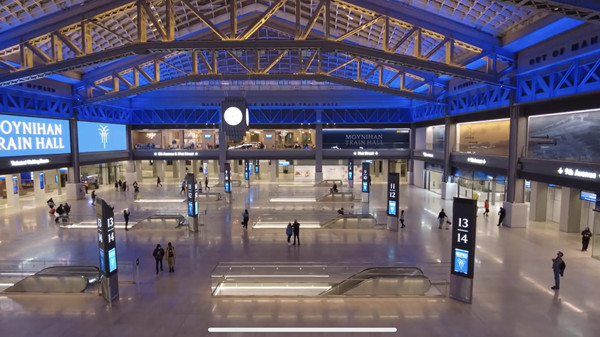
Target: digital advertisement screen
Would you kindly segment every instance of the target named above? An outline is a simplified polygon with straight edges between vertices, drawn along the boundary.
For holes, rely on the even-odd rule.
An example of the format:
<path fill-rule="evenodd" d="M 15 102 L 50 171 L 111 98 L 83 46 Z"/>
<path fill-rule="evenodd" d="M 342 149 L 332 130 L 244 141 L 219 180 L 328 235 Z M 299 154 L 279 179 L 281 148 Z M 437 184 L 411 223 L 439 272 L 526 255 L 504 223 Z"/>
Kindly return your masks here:
<path fill-rule="evenodd" d="M 260 172 L 260 168 L 259 161 L 256 161 L 254 167 L 254 171 L 255 173 L 259 173 Z"/>
<path fill-rule="evenodd" d="M 362 184 L 362 192 L 368 193 L 369 192 L 368 183 L 369 182 L 363 181 Z"/>
<path fill-rule="evenodd" d="M 63 120 L 5 115 L 0 115 L 0 157 L 16 157 L 21 156 L 44 155 L 67 154 L 71 153 L 70 135 L 69 120 Z"/>
<path fill-rule="evenodd" d="M 395 201 L 390 201 L 392 200 L 388 201 L 388 215 L 392 216 L 396 216 L 398 215 L 397 210 L 397 202 Z"/>
<path fill-rule="evenodd" d="M 231 167 L 229 163 L 225 163 L 224 168 L 224 189 L 225 193 L 231 193 Z"/>
<path fill-rule="evenodd" d="M 113 248 L 108 251 L 109 265 L 109 272 L 111 273 L 117 269 L 116 249 L 117 248 Z"/>
<path fill-rule="evenodd" d="M 127 143 L 126 125 L 116 124 L 91 122 L 77 121 L 79 153 L 93 152 L 116 151 L 124 151 L 128 150 Z"/>
<path fill-rule="evenodd" d="M 265 139 L 272 139 L 273 137 L 273 135 L 271 134 L 266 134 L 265 137 Z"/>
<path fill-rule="evenodd" d="M 597 200 L 597 196 L 596 193 L 585 191 L 581 191 L 580 198 L 581 200 L 585 201 L 594 202 L 594 204 Z"/>
<path fill-rule="evenodd" d="M 468 275 L 469 269 L 469 251 L 456 248 L 455 248 L 454 252 L 455 257 L 454 264 L 454 272 L 463 274 Z"/>
<path fill-rule="evenodd" d="M 231 185 L 229 181 L 226 181 L 224 185 L 225 187 L 225 191 L 226 193 L 230 193 L 231 191 L 231 187 L 230 187 Z"/>
<path fill-rule="evenodd" d="M 530 189 L 531 187 L 531 181 L 529 180 L 525 180 L 525 187 L 526 189 Z"/>
<path fill-rule="evenodd" d="M 39 174 L 39 183 L 40 189 L 44 190 L 44 174 L 45 173 L 41 172 Z"/>
<path fill-rule="evenodd" d="M 100 265 L 100 269 L 103 274 L 105 274 L 106 273 L 104 260 L 104 250 L 105 249 L 101 248 L 99 250 Z"/>
<path fill-rule="evenodd" d="M 288 161 L 279 161 L 278 164 L 278 166 L 282 167 L 286 167 L 290 166 L 290 162 Z"/>
<path fill-rule="evenodd" d="M 12 176 L 13 192 L 13 194 L 18 194 L 19 192 L 19 186 L 18 177 L 16 176 Z"/>
<path fill-rule="evenodd" d="M 208 134 L 205 134 L 204 137 L 204 139 L 212 139 L 212 135 Z"/>

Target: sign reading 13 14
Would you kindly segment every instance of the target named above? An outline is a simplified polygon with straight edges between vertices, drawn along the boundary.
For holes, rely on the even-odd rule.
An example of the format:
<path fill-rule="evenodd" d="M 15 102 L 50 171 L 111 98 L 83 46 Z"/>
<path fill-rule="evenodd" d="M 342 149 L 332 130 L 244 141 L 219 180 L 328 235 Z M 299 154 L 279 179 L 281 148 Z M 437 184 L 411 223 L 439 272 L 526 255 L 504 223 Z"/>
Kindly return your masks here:
<path fill-rule="evenodd" d="M 451 273 L 462 277 L 473 278 L 473 273 L 475 249 L 475 245 L 476 223 L 475 224 L 477 206 L 475 200 L 470 199 L 454 198 L 453 210 L 452 251 L 451 263 L 452 263 Z"/>

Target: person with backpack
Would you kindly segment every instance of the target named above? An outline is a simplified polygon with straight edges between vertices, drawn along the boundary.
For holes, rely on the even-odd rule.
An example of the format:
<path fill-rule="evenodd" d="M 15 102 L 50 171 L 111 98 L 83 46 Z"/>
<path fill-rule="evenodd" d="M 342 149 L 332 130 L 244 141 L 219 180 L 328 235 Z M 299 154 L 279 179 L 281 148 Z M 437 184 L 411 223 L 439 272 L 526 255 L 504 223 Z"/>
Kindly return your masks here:
<path fill-rule="evenodd" d="M 70 217 L 69 216 L 69 214 L 71 210 L 71 206 L 66 202 L 64 206 L 63 207 L 65 214 L 66 218 Z"/>
<path fill-rule="evenodd" d="M 169 272 L 174 272 L 174 266 L 175 262 L 176 254 L 174 247 L 171 243 L 172 242 L 168 242 L 168 245 L 166 251 L 167 259 L 167 263 L 169 268 Z"/>
<path fill-rule="evenodd" d="M 128 209 L 124 209 L 123 214 L 125 222 L 125 230 L 128 231 L 128 224 L 130 215 L 130 211 L 129 213 Z"/>
<path fill-rule="evenodd" d="M 91 199 L 92 205 L 95 205 L 96 199 L 96 195 L 95 191 L 92 191 L 91 195 Z"/>
<path fill-rule="evenodd" d="M 564 271 L 566 267 L 566 265 L 562 258 L 564 254 L 560 251 L 558 251 L 557 254 L 556 258 L 552 259 L 553 264 L 552 265 L 554 276 L 555 285 L 550 288 L 554 290 L 559 290 L 560 288 L 560 277 L 564 276 Z"/>
<path fill-rule="evenodd" d="M 162 248 L 160 244 L 157 244 L 155 249 L 152 254 L 155 259 L 156 267 L 156 274 L 160 273 L 159 272 L 159 264 L 160 266 L 160 271 L 164 270 L 163 269 L 163 258 L 165 253 L 163 248 Z"/>
<path fill-rule="evenodd" d="M 289 222 L 286 228 L 287 242 L 289 247 L 291 244 L 291 242 L 290 242 L 293 232 L 293 230 L 291 222 Z"/>
<path fill-rule="evenodd" d="M 298 242 L 298 245 L 300 245 L 300 239 L 299 235 L 300 231 L 300 225 L 298 221 L 296 220 L 294 220 L 294 222 L 292 226 L 294 239 L 293 245 L 296 245 L 296 238 Z"/>
<path fill-rule="evenodd" d="M 506 216 L 506 210 L 502 207 L 500 207 L 500 209 L 498 213 L 499 217 L 499 221 L 497 226 L 501 226 L 503 224 L 505 216 Z"/>

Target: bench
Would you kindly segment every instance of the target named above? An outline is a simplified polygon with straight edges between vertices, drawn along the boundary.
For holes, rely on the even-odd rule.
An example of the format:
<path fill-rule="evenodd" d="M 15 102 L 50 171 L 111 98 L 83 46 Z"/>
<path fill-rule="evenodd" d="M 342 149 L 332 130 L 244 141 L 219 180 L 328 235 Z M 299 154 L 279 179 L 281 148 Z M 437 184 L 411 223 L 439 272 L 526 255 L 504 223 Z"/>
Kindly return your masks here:
<path fill-rule="evenodd" d="M 179 212 L 158 212 L 147 218 L 150 219 L 177 219 L 178 223 L 178 226 L 183 226 L 187 224 L 187 220 L 185 216 Z"/>

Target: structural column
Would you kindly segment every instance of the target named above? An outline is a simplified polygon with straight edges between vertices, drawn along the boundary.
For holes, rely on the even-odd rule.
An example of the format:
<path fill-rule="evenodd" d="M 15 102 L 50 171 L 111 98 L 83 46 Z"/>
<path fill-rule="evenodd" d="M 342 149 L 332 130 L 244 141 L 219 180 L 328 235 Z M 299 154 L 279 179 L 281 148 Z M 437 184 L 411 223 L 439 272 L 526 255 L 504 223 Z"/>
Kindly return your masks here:
<path fill-rule="evenodd" d="M 454 144 L 456 144 L 456 125 L 451 120 L 448 116 L 445 119 L 445 137 L 446 139 L 444 151 L 444 164 L 442 177 L 441 196 L 442 199 L 453 199 L 456 195 L 457 185 L 453 182 L 449 182 L 449 178 L 452 174 L 451 154 L 453 150 Z"/>
<path fill-rule="evenodd" d="M 33 176 L 34 194 L 36 199 L 41 199 L 45 198 L 46 191 L 48 183 L 48 179 L 44 172 L 42 171 L 35 171 Z"/>
<path fill-rule="evenodd" d="M 8 205 L 15 206 L 19 204 L 20 184 L 20 174 L 16 174 L 14 175 L 4 175 L 6 187 L 7 203 Z M 17 184 L 17 193 L 14 192 L 14 186 L 13 177 L 15 177 Z"/>
<path fill-rule="evenodd" d="M 407 175 L 407 181 L 409 185 L 414 185 L 414 168 L 415 170 L 414 163 L 414 157 L 413 155 L 416 148 L 416 126 L 413 124 L 411 124 L 410 131 L 409 150 L 410 148 L 410 159 L 408 160 Z"/>
<path fill-rule="evenodd" d="M 546 183 L 532 181 L 531 186 L 529 219 L 533 221 L 545 221 L 546 219 L 547 204 L 548 190 L 548 184 Z"/>
<path fill-rule="evenodd" d="M 321 118 L 321 110 L 316 110 L 317 117 L 317 121 L 315 133 L 315 183 L 323 181 L 322 163 L 323 155 L 323 126 L 320 122 Z"/>
<path fill-rule="evenodd" d="M 270 170 L 270 180 L 273 181 L 277 181 L 279 173 L 279 171 L 278 160 L 271 160 L 271 164 L 269 168 Z"/>
<path fill-rule="evenodd" d="M 219 144 L 219 149 L 218 147 L 219 155 L 218 163 L 219 165 L 219 171 L 218 169 L 219 174 L 218 176 L 220 185 L 224 185 L 224 176 L 225 164 L 227 160 L 226 155 L 227 147 L 226 136 L 221 122 L 218 136 Z M 230 165 L 232 166 L 232 171 L 235 165 Z"/>
<path fill-rule="evenodd" d="M 506 217 L 504 221 L 505 226 L 510 227 L 527 227 L 527 205 L 524 201 L 525 185 L 524 180 L 518 178 L 519 161 L 520 150 L 525 148 L 527 144 L 527 118 L 521 116 L 521 106 L 511 105 L 510 110 L 510 126 L 509 145 L 508 168 L 508 173 L 506 185 L 507 189 L 507 201 L 505 201 L 503 206 L 506 211 Z"/>
<path fill-rule="evenodd" d="M 70 120 L 71 148 L 71 166 L 68 170 L 68 181 L 66 185 L 66 196 L 67 200 L 76 200 L 85 198 L 85 190 L 81 182 L 80 171 L 79 153 L 78 144 L 78 139 L 77 120 Z"/>
<path fill-rule="evenodd" d="M 560 211 L 561 211 L 559 228 L 561 232 L 574 233 L 579 233 L 580 229 L 581 209 L 580 191 L 578 189 L 562 187 Z"/>
<path fill-rule="evenodd" d="M 108 165 L 106 164 L 102 164 L 101 167 L 101 172 L 100 172 L 102 180 L 102 184 L 105 185 L 111 185 L 110 181 L 109 180 L 109 172 Z"/>
<path fill-rule="evenodd" d="M 156 177 L 160 177 L 161 179 L 161 181 L 165 181 L 165 162 L 162 160 L 155 160 L 154 163 L 154 169 L 156 170 L 155 173 Z"/>
<path fill-rule="evenodd" d="M 126 171 L 124 175 L 124 179 L 128 184 L 129 185 L 133 184 L 134 181 L 137 181 L 136 167 L 135 163 L 131 160 L 129 160 L 125 162 L 125 169 Z"/>

